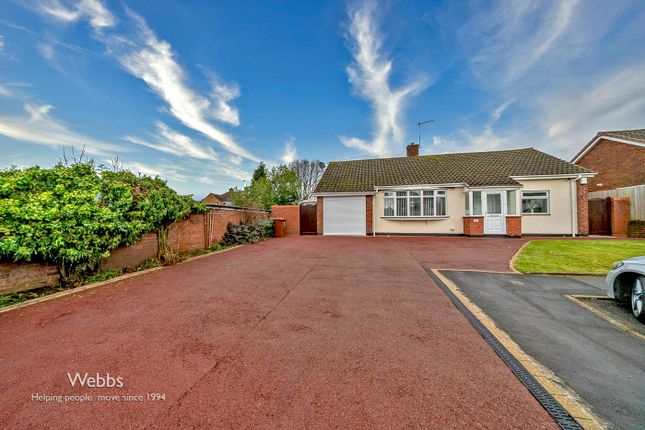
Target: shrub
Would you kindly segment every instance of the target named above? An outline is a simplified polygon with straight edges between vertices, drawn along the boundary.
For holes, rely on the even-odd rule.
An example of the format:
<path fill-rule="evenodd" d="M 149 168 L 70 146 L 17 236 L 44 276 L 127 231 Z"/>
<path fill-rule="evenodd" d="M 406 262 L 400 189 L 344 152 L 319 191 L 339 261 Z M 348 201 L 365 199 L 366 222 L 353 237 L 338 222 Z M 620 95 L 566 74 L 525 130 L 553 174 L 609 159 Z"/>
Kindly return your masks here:
<path fill-rule="evenodd" d="M 109 255 L 112 249 L 137 242 L 143 234 L 151 230 L 158 229 L 162 232 L 170 224 L 185 217 L 193 211 L 202 211 L 206 208 L 195 202 L 191 196 L 180 196 L 161 179 L 136 175 L 127 171 L 106 172 L 97 170 L 91 161 L 68 166 L 60 164 L 50 169 L 35 168 L 0 170 L 0 261 L 41 261 L 57 264 L 64 283 L 74 283 L 97 269 L 101 261 Z"/>
<path fill-rule="evenodd" d="M 222 245 L 229 246 L 248 243 L 254 243 L 267 237 L 273 236 L 273 221 L 269 220 L 264 220 L 258 223 L 242 223 L 238 224 L 230 223 L 228 224 L 226 233 L 221 241 Z"/>

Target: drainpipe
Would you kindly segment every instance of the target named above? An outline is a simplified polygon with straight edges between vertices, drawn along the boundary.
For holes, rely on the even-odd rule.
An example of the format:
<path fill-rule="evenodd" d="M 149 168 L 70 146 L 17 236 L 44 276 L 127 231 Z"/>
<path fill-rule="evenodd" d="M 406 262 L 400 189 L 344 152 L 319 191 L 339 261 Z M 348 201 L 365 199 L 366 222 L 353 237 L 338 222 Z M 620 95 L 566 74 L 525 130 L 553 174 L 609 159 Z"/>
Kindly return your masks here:
<path fill-rule="evenodd" d="M 373 196 L 372 207 L 372 236 L 375 237 L 375 205 L 376 197 L 378 193 L 378 187 L 375 187 L 375 195 Z"/>
<path fill-rule="evenodd" d="M 571 199 L 571 219 L 572 237 L 576 237 L 577 229 L 577 193 L 576 182 L 581 179 L 582 175 L 578 175 L 578 177 L 573 179 L 570 181 Z"/>

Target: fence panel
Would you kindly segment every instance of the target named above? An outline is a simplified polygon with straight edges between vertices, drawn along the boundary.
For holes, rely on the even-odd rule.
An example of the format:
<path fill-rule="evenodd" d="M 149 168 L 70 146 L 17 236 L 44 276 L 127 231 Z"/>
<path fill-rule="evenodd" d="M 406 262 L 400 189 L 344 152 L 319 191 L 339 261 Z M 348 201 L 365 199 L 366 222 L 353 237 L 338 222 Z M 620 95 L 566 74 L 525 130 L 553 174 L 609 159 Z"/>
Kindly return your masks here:
<path fill-rule="evenodd" d="M 630 220 L 645 220 L 645 184 L 643 185 L 619 188 L 612 190 L 591 192 L 587 194 L 589 199 L 595 199 L 611 197 L 630 198 Z"/>

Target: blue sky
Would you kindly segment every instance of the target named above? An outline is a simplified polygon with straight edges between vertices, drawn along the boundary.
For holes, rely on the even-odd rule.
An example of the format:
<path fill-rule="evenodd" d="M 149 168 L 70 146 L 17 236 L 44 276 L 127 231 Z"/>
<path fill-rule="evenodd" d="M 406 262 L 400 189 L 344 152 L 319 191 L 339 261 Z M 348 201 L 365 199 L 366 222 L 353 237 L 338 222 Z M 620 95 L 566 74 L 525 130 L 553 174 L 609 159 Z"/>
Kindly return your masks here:
<path fill-rule="evenodd" d="M 107 163 L 116 156 L 131 170 L 164 177 L 178 191 L 199 196 L 241 185 L 261 159 L 270 165 L 296 158 L 334 160 L 403 155 L 405 144 L 418 140 L 416 122 L 432 118 L 434 122 L 422 129 L 422 154 L 532 146 L 567 159 L 600 130 L 645 128 L 645 3 L 641 1 L 370 1 L 216 1 L 4 0 L 0 6 L 0 167 L 54 164 L 61 156 L 63 147 L 83 147 L 98 163 Z"/>

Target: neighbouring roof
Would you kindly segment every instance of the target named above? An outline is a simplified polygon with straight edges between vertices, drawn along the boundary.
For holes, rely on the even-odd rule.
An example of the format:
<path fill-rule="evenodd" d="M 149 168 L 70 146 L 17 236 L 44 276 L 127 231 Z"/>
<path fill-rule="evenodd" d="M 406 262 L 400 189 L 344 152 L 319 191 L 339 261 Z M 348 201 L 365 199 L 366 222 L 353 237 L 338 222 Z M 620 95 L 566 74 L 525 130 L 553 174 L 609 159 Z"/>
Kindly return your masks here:
<path fill-rule="evenodd" d="M 217 195 L 213 193 L 209 193 L 206 197 L 201 200 L 202 203 L 207 204 L 220 204 L 221 200 L 218 195 Z"/>
<path fill-rule="evenodd" d="M 330 162 L 314 193 L 355 192 L 371 192 L 377 186 L 418 185 L 464 183 L 471 187 L 484 186 L 507 186 L 520 185 L 510 177 L 545 175 L 557 175 L 587 173 L 594 172 L 532 148 L 510 150 L 444 154 L 391 158 Z"/>
<path fill-rule="evenodd" d="M 222 194 L 209 193 L 206 197 L 200 201 L 206 204 L 220 204 L 229 202 L 232 194 L 234 190 L 230 190 Z"/>
<path fill-rule="evenodd" d="M 600 138 L 606 138 L 610 139 L 614 138 L 632 142 L 636 144 L 645 144 L 645 129 L 637 129 L 633 130 L 611 131 L 604 131 L 598 132 L 594 138 L 590 141 L 572 158 L 572 162 L 576 162 L 598 142 Z"/>

